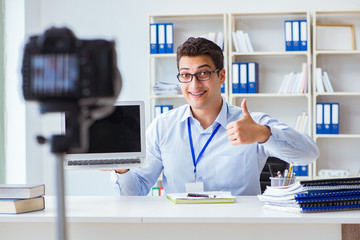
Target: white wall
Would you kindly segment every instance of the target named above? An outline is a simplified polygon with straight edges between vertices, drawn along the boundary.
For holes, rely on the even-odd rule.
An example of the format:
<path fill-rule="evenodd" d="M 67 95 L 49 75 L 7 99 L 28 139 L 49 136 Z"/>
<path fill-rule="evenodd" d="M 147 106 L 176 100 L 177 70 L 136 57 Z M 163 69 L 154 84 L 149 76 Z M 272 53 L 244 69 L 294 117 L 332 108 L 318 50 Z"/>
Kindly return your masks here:
<path fill-rule="evenodd" d="M 148 97 L 147 70 L 147 45 L 148 15 L 180 13 L 180 14 L 213 13 L 284 11 L 347 10 L 360 10 L 360 0 L 330 0 L 326 1 L 306 0 L 299 1 L 281 0 L 268 1 L 264 0 L 224 0 L 220 1 L 206 0 L 185 0 L 181 1 L 157 0 L 126 1 L 120 0 L 27 0 L 25 6 L 26 21 L 25 30 L 26 35 L 40 32 L 51 26 L 69 26 L 79 38 L 93 38 L 97 37 L 116 40 L 119 68 L 123 78 L 123 89 L 120 95 L 120 100 L 142 100 L 147 101 Z M 34 136 L 40 132 L 45 132 L 49 134 L 54 130 L 38 115 L 35 104 L 29 104 L 27 108 L 26 116 L 27 136 L 27 182 L 44 182 L 47 186 L 48 195 L 54 194 L 53 181 L 54 175 L 53 160 L 47 149 L 34 144 Z M 69 195 L 110 195 L 114 194 L 109 182 L 108 173 L 94 171 L 68 172 L 66 178 L 68 183 L 66 187 Z M 14 172 L 9 172 L 9 179 L 12 179 Z M 21 135 L 20 139 L 25 139 L 25 135 Z M 19 14 L 23 14 L 19 8 Z M 14 0 L 21 2 L 25 0 Z M 20 153 L 20 158 L 24 157 Z"/>

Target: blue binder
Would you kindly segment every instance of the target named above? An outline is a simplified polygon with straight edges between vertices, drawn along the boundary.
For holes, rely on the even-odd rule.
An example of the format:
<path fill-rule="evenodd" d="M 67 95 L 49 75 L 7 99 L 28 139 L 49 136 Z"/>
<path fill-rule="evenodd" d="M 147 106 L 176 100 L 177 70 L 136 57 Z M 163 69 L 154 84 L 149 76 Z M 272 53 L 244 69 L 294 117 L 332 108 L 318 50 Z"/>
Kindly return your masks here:
<path fill-rule="evenodd" d="M 323 115 L 323 104 L 321 103 L 317 103 L 316 106 L 316 134 L 323 134 L 324 132 Z"/>
<path fill-rule="evenodd" d="M 240 93 L 248 93 L 248 63 L 239 63 L 239 75 L 240 89 Z"/>
<path fill-rule="evenodd" d="M 296 20 L 295 20 L 293 21 L 292 22 L 292 35 L 293 47 L 293 51 L 299 51 L 300 49 L 300 22 Z"/>
<path fill-rule="evenodd" d="M 237 94 L 235 93 L 240 93 L 239 79 L 240 75 L 239 68 L 239 63 L 233 63 L 232 66 L 232 93 Z"/>
<path fill-rule="evenodd" d="M 292 21 L 286 20 L 284 23 L 284 27 L 285 43 L 285 50 L 288 51 L 293 51 L 293 47 L 292 34 Z"/>
<path fill-rule="evenodd" d="M 166 26 L 165 32 L 166 30 L 166 48 L 165 52 L 168 53 L 173 53 L 173 23 L 166 23 L 165 28 Z"/>
<path fill-rule="evenodd" d="M 302 165 L 304 166 L 300 166 L 300 176 L 308 176 L 308 166 L 306 165 Z"/>
<path fill-rule="evenodd" d="M 300 20 L 300 51 L 307 51 L 307 49 L 308 43 L 307 45 L 308 40 L 307 31 L 307 20 Z"/>
<path fill-rule="evenodd" d="M 332 103 L 331 106 L 331 134 L 339 134 L 339 103 Z"/>
<path fill-rule="evenodd" d="M 322 133 L 326 134 L 330 134 L 331 132 L 331 104 L 329 103 L 324 103 L 323 106 L 323 114 L 324 132 Z"/>
<path fill-rule="evenodd" d="M 157 34 L 157 24 L 153 23 L 151 24 L 150 25 L 150 53 L 153 54 L 157 54 L 158 52 L 158 46 L 157 41 L 158 43 Z"/>
<path fill-rule="evenodd" d="M 258 63 L 254 62 L 249 62 L 248 65 L 248 93 L 258 93 L 259 84 L 258 83 Z"/>
<path fill-rule="evenodd" d="M 221 93 L 224 94 L 225 92 L 225 84 L 224 82 L 221 86 Z"/>
<path fill-rule="evenodd" d="M 158 25 L 158 53 L 161 54 L 166 53 L 166 35 L 165 24 L 161 24 L 163 23 L 159 24 Z"/>

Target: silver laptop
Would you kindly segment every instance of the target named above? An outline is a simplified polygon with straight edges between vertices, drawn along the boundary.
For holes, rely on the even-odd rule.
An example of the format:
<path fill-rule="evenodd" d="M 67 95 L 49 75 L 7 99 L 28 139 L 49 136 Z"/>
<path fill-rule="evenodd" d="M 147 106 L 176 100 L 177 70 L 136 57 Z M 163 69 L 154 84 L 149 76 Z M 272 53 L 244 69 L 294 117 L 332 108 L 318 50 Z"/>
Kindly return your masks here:
<path fill-rule="evenodd" d="M 145 165 L 146 148 L 145 143 L 145 113 L 144 102 L 140 101 L 128 101 L 126 102 L 120 101 L 115 103 L 115 110 L 111 115 L 103 119 L 95 121 L 89 130 L 89 149 L 87 153 L 66 154 L 65 159 L 65 165 L 66 169 L 124 169 L 144 167 Z"/>

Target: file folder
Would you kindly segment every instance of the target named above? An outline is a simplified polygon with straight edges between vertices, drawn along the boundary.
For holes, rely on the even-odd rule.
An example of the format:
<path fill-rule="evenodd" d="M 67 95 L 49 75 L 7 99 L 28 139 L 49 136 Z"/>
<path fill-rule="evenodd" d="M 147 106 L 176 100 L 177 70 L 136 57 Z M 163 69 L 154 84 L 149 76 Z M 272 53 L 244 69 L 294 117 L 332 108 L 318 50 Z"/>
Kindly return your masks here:
<path fill-rule="evenodd" d="M 293 51 L 292 33 L 292 21 L 288 21 L 288 20 L 284 22 L 285 41 L 285 50 L 288 51 Z"/>
<path fill-rule="evenodd" d="M 307 44 L 308 46 L 307 42 L 308 40 L 307 31 L 307 20 L 300 20 L 300 51 L 307 51 Z"/>
<path fill-rule="evenodd" d="M 173 25 L 172 23 L 168 23 L 164 26 L 166 26 L 166 48 L 165 52 L 168 53 L 173 53 Z"/>
<path fill-rule="evenodd" d="M 299 39 L 300 31 L 300 25 L 299 21 L 295 21 L 297 20 L 293 21 L 292 22 L 292 35 L 293 47 L 293 51 L 299 51 L 300 49 L 300 37 Z"/>
<path fill-rule="evenodd" d="M 165 28 L 165 24 L 158 24 L 158 53 L 161 54 L 166 53 L 165 42 L 166 44 L 166 37 Z"/>
<path fill-rule="evenodd" d="M 317 103 L 316 106 L 316 134 L 322 134 L 324 133 L 323 116 L 323 104 L 321 103 Z"/>
<path fill-rule="evenodd" d="M 248 93 L 258 93 L 258 86 L 259 88 L 258 79 L 258 63 L 254 62 L 249 62 L 248 65 Z"/>
<path fill-rule="evenodd" d="M 154 118 L 158 117 L 161 113 L 161 105 L 155 105 L 154 110 Z"/>
<path fill-rule="evenodd" d="M 224 82 L 221 86 L 221 93 L 224 94 L 225 92 L 225 84 Z"/>
<path fill-rule="evenodd" d="M 324 119 L 323 117 L 324 127 L 324 132 L 322 133 L 326 134 L 330 134 L 331 132 L 331 127 L 330 129 L 331 121 L 331 104 L 327 103 L 324 103 L 323 106 L 323 113 Z"/>
<path fill-rule="evenodd" d="M 239 63 L 240 79 L 239 78 L 240 84 L 240 93 L 248 93 L 248 64 L 246 63 Z"/>
<path fill-rule="evenodd" d="M 339 103 L 332 103 L 331 106 L 331 115 L 332 113 L 331 120 L 331 134 L 339 134 Z"/>
<path fill-rule="evenodd" d="M 153 23 L 154 24 L 150 24 L 150 54 L 157 54 L 158 52 L 157 35 L 157 24 Z"/>
<path fill-rule="evenodd" d="M 237 63 L 233 63 L 232 66 L 232 92 L 235 93 L 240 93 L 239 80 L 240 75 L 239 70 L 239 64 Z"/>

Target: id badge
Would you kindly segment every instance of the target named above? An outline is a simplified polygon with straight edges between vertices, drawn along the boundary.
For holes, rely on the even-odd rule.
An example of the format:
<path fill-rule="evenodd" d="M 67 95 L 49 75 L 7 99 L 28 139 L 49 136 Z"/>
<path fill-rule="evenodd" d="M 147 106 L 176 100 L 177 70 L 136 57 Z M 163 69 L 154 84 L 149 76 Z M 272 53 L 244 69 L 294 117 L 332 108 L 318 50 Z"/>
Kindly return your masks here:
<path fill-rule="evenodd" d="M 186 192 L 204 192 L 204 186 L 203 182 L 190 182 L 192 183 L 187 183 L 185 184 L 186 190 Z"/>

